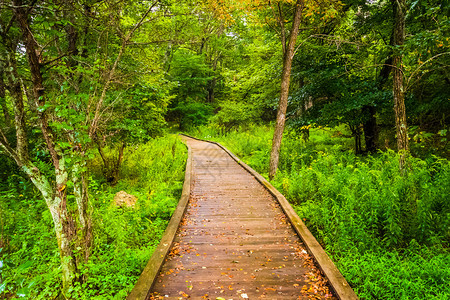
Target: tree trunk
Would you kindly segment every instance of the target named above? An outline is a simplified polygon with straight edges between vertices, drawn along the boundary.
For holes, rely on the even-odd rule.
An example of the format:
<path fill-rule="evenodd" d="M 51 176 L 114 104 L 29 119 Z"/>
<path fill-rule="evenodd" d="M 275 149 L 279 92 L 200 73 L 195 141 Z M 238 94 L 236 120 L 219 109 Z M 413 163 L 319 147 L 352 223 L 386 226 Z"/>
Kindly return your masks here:
<path fill-rule="evenodd" d="M 207 90 L 208 91 L 207 100 L 208 103 L 214 103 L 215 99 L 215 89 L 217 82 L 217 78 L 215 75 L 214 77 L 211 81 L 210 79 Z"/>
<path fill-rule="evenodd" d="M 366 151 L 371 153 L 376 152 L 379 148 L 379 130 L 376 117 L 376 107 L 372 105 L 367 105 L 362 108 L 363 113 L 368 114 L 368 119 L 364 122 L 363 127 L 366 147 Z M 389 56 L 385 61 L 379 75 L 377 79 L 377 85 L 380 90 L 382 90 L 384 85 L 387 81 L 392 68 L 392 56 Z M 390 45 L 393 46 L 393 34 L 390 40 Z"/>
<path fill-rule="evenodd" d="M 275 175 L 278 168 L 279 158 L 279 154 L 286 118 L 286 113 L 288 102 L 289 91 L 292 62 L 294 56 L 295 48 L 304 6 L 303 0 L 297 0 L 295 5 L 294 18 L 291 32 L 289 39 L 288 46 L 285 48 L 285 42 L 283 38 L 282 39 L 283 48 L 285 49 L 284 56 L 282 76 L 281 81 L 281 88 L 274 134 L 272 144 L 269 171 L 269 178 L 272 179 Z M 284 30 L 283 25 L 284 20 L 281 20 L 280 25 Z"/>
<path fill-rule="evenodd" d="M 354 137 L 355 147 L 355 154 L 360 154 L 362 153 L 361 138 L 361 126 L 359 125 L 353 126 L 355 125 L 349 125 L 349 127 L 353 137 Z"/>
<path fill-rule="evenodd" d="M 213 79 L 208 82 L 208 86 L 207 90 L 208 92 L 207 99 L 208 103 L 214 103 L 215 99 L 215 89 L 217 82 L 217 77 L 218 76 L 214 75 Z M 213 60 L 212 68 L 214 73 L 216 72 L 217 68 L 218 62 L 221 56 L 221 53 L 219 53 L 217 57 Z"/>
<path fill-rule="evenodd" d="M 28 143 L 26 127 L 25 118 L 26 118 L 24 108 L 23 95 L 19 80 L 18 79 L 18 75 L 14 59 L 13 60 L 11 55 L 12 60 L 9 66 L 13 68 L 9 74 L 8 78 L 10 82 L 10 94 L 12 95 L 14 114 L 14 120 L 16 132 L 16 146 L 18 158 L 23 161 L 28 161 Z"/>
<path fill-rule="evenodd" d="M 76 162 L 72 168 L 72 180 L 74 187 L 73 192 L 77 206 L 78 223 L 76 227 L 78 237 L 76 246 L 81 248 L 80 254 L 76 256 L 76 262 L 77 266 L 87 262 L 90 255 L 90 250 L 92 243 L 92 231 L 90 214 L 88 213 L 89 209 L 88 186 L 86 174 L 84 170 L 85 165 L 80 162 Z"/>
<path fill-rule="evenodd" d="M 56 171 L 56 189 L 48 180 L 39 170 L 39 169 L 30 162 L 26 162 L 22 164 L 22 169 L 28 176 L 44 197 L 48 208 L 51 214 L 54 225 L 58 246 L 60 251 L 63 287 L 64 295 L 75 279 L 77 268 L 74 256 L 73 248 L 76 235 L 76 230 L 74 221 L 67 209 L 66 184 L 68 179 L 68 175 L 64 167 Z M 64 159 L 62 159 L 61 166 L 64 166 Z"/>
<path fill-rule="evenodd" d="M 73 223 L 67 211 L 66 200 L 66 193 L 65 189 L 67 181 L 67 174 L 64 168 L 64 161 L 58 161 L 58 168 L 55 168 L 55 177 L 56 185 L 52 185 L 42 172 L 33 164 L 29 158 L 28 151 L 28 143 L 26 126 L 23 94 L 16 66 L 15 55 L 7 53 L 6 57 L 7 65 L 7 76 L 10 94 L 13 102 L 14 110 L 14 122 L 16 133 L 16 147 L 14 150 L 3 135 L 0 144 L 15 161 L 22 171 L 26 174 L 41 193 L 52 216 L 57 240 L 60 251 L 63 278 L 63 291 L 67 291 L 76 275 L 76 265 L 73 258 L 72 241 L 74 236 Z"/>
<path fill-rule="evenodd" d="M 4 68 L 2 62 L 0 62 L 0 105 L 3 113 L 4 121 L 5 126 L 9 128 L 12 124 L 11 121 L 11 117 L 8 110 L 6 103 L 6 86 L 4 80 Z"/>
<path fill-rule="evenodd" d="M 372 153 L 377 151 L 378 147 L 378 127 L 376 118 L 375 113 L 376 115 L 376 108 L 372 105 L 367 105 L 362 108 L 363 114 L 368 114 L 368 119 L 364 122 L 363 127 L 365 142 L 366 147 L 366 151 Z"/>
<path fill-rule="evenodd" d="M 110 185 L 114 186 L 119 180 L 119 176 L 120 166 L 123 160 L 123 153 L 126 145 L 125 141 L 121 143 L 118 150 L 118 155 L 115 159 L 114 154 L 111 156 L 106 155 L 103 150 L 105 146 L 96 136 L 97 149 L 103 162 L 103 174 L 106 180 Z"/>
<path fill-rule="evenodd" d="M 407 129 L 405 101 L 405 95 L 403 78 L 402 55 L 400 51 L 404 43 L 405 35 L 405 24 L 406 4 L 406 0 L 392 0 L 394 7 L 394 15 L 395 19 L 394 32 L 394 47 L 395 47 L 393 55 L 393 90 L 394 106 L 397 141 L 397 150 L 403 152 L 400 159 L 400 168 L 403 168 L 404 164 L 405 155 L 409 148 Z"/>
<path fill-rule="evenodd" d="M 76 223 L 67 206 L 67 192 L 66 188 L 69 175 L 64 155 L 61 151 L 57 151 L 55 147 L 55 140 L 56 136 L 51 130 L 48 123 L 47 111 L 42 107 L 45 107 L 46 98 L 41 69 L 40 58 L 38 57 L 39 47 L 28 24 L 28 12 L 23 4 L 21 0 L 14 0 L 14 14 L 17 22 L 21 30 L 24 47 L 26 51 L 28 63 L 30 70 L 33 89 L 33 98 L 37 104 L 38 112 L 38 118 L 43 136 L 52 161 L 53 166 L 55 171 L 54 184 L 51 183 L 28 158 L 28 154 L 25 148 L 28 144 L 25 131 L 25 114 L 23 111 L 23 99 L 16 99 L 15 107 L 15 111 L 17 138 L 17 150 L 18 156 L 17 163 L 30 178 L 34 184 L 40 191 L 44 198 L 52 216 L 61 259 L 62 279 L 63 287 L 62 291 L 64 295 L 72 285 L 77 275 L 77 267 L 74 248 L 77 246 L 77 234 Z M 19 149 L 19 141 L 23 141 L 23 145 L 24 149 Z M 24 132 L 19 134 L 19 129 Z"/>

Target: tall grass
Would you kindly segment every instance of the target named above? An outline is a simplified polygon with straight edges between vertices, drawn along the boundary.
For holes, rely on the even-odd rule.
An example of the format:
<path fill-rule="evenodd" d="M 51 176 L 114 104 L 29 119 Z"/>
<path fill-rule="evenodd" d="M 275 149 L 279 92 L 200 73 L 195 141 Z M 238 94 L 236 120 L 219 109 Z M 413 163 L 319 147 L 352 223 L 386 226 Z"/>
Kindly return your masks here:
<path fill-rule="evenodd" d="M 101 166 L 99 158 L 91 163 L 90 193 L 94 239 L 89 263 L 81 268 L 86 280 L 83 284 L 76 284 L 67 296 L 77 299 L 124 299 L 132 288 L 159 241 L 178 202 L 182 188 L 187 151 L 177 136 L 168 136 L 155 139 L 144 145 L 133 146 L 126 149 L 121 170 L 121 179 L 115 187 L 109 186 L 101 176 Z M 0 261 L 4 262 L 1 270 L 6 295 L 35 299 L 54 299 L 59 293 L 61 276 L 59 267 L 60 261 L 50 215 L 39 195 L 25 179 L 19 176 L 11 178 L 10 187 L 4 189 L 2 196 L 9 198 L 1 203 L 1 217 L 8 230 L 2 230 L 8 242 L 1 254 Z M 134 208 L 118 207 L 112 204 L 115 193 L 122 190 L 136 196 L 138 200 Z"/>
<path fill-rule="evenodd" d="M 289 200 L 299 215 L 336 263 L 344 275 L 362 299 L 450 299 L 450 255 L 449 251 L 450 233 L 450 162 L 442 157 L 430 156 L 425 160 L 412 157 L 408 159 L 408 171 L 404 174 L 399 168 L 397 154 L 391 151 L 381 152 L 372 156 L 356 156 L 349 146 L 348 141 L 332 133 L 343 129 L 313 129 L 310 142 L 305 142 L 292 133 L 287 133 L 284 138 L 280 155 L 280 170 L 272 182 Z M 225 136 L 219 136 L 209 129 L 199 132 L 202 137 L 208 137 L 222 143 L 260 173 L 267 177 L 271 135 L 270 127 L 253 127 L 247 132 L 232 132 Z"/>

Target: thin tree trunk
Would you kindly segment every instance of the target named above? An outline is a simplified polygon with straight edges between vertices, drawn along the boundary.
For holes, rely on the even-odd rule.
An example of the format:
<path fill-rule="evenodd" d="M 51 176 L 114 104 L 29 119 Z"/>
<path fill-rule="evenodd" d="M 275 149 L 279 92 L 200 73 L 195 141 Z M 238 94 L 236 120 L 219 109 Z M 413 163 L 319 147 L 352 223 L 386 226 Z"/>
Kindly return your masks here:
<path fill-rule="evenodd" d="M 207 99 L 208 103 L 214 103 L 215 97 L 215 89 L 217 82 L 217 76 L 214 75 L 213 79 L 208 82 L 208 89 L 207 87 L 208 92 Z M 219 58 L 220 60 L 221 54 L 219 54 L 217 58 L 213 60 L 213 63 L 212 68 L 214 72 L 216 72 L 218 63 Z"/>
<path fill-rule="evenodd" d="M 88 261 L 90 254 L 90 250 L 92 243 L 92 227 L 88 204 L 89 204 L 88 187 L 87 178 L 85 172 L 81 170 L 85 167 L 82 163 L 78 162 L 74 164 L 72 171 L 72 181 L 74 186 L 73 191 L 77 205 L 78 220 L 77 233 L 79 237 L 77 241 L 78 245 L 77 246 L 81 248 L 80 255 L 76 256 L 76 261 L 77 265 L 83 264 Z"/>
<path fill-rule="evenodd" d="M 105 146 L 96 136 L 97 149 L 103 162 L 103 174 L 108 183 L 113 186 L 118 182 L 119 178 L 119 174 L 120 166 L 123 160 L 123 155 L 126 144 L 125 141 L 121 143 L 118 149 L 118 153 L 117 160 L 113 155 L 109 156 L 105 154 L 103 150 Z"/>
<path fill-rule="evenodd" d="M 22 90 L 20 84 L 15 62 L 15 59 L 13 55 L 8 57 L 10 62 L 8 66 L 11 70 L 8 74 L 8 79 L 10 86 L 10 93 L 12 97 L 13 103 L 14 117 L 14 121 L 16 132 L 16 146 L 18 158 L 22 161 L 28 161 L 28 142 L 25 119 L 24 101 L 23 96 Z"/>
<path fill-rule="evenodd" d="M 393 57 L 393 93 L 394 103 L 395 119 L 397 139 L 397 150 L 403 152 L 400 159 L 400 168 L 404 168 L 405 152 L 409 151 L 409 144 L 407 131 L 407 127 L 405 103 L 405 95 L 403 77 L 402 56 L 398 49 L 403 46 L 405 37 L 405 24 L 406 4 L 406 0 L 392 0 L 394 7 L 395 26 L 394 27 L 394 48 L 395 46 Z"/>
<path fill-rule="evenodd" d="M 44 198 L 51 213 L 53 221 L 58 244 L 60 250 L 63 288 L 63 293 L 66 293 L 76 277 L 77 269 L 73 248 L 75 246 L 73 242 L 76 237 L 76 225 L 72 217 L 67 208 L 66 186 L 68 178 L 64 156 L 56 151 L 54 140 L 55 135 L 51 131 L 48 124 L 48 117 L 45 109 L 41 109 L 38 114 L 41 130 L 52 160 L 55 171 L 55 186 L 52 185 L 36 166 L 34 166 L 25 154 L 21 155 L 22 150 L 18 149 L 19 159 L 18 164 L 22 166 L 23 171 L 28 175 L 34 184 L 40 191 Z M 16 19 L 21 30 L 24 45 L 30 70 L 33 88 L 33 96 L 38 108 L 44 107 L 46 101 L 40 62 L 38 55 L 39 51 L 39 47 L 29 27 L 27 12 L 21 0 L 14 0 L 15 7 L 14 11 Z M 16 128 L 25 127 L 25 122 L 22 126 L 17 119 L 21 119 L 24 123 L 25 116 L 24 112 L 17 111 L 19 109 L 23 110 L 23 101 L 16 101 L 15 106 Z M 23 132 L 18 140 L 22 139 L 27 136 Z M 27 145 L 26 139 L 23 145 Z"/>
<path fill-rule="evenodd" d="M 368 115 L 368 119 L 364 122 L 363 126 L 366 148 L 366 152 L 376 152 L 379 148 L 379 128 L 377 123 L 376 114 L 377 108 L 373 105 L 367 105 L 362 108 L 362 111 Z M 383 86 L 389 78 L 389 75 L 392 69 L 392 56 L 389 56 L 385 61 L 383 66 L 377 79 L 377 85 L 379 90 L 383 90 Z M 393 46 L 393 34 L 390 40 L 390 45 Z"/>
<path fill-rule="evenodd" d="M 371 105 L 367 105 L 362 107 L 362 112 L 368 115 L 368 119 L 364 122 L 363 127 L 365 143 L 367 152 L 376 152 L 378 148 L 378 138 L 379 134 L 376 116 L 376 110 L 375 106 Z"/>
<path fill-rule="evenodd" d="M 290 80 L 292 61 L 294 56 L 296 43 L 304 6 L 303 0 L 297 0 L 295 5 L 294 18 L 291 33 L 289 37 L 289 41 L 284 54 L 283 69 L 281 81 L 281 88 L 274 134 L 272 144 L 269 171 L 269 178 L 272 179 L 275 175 L 278 168 L 279 158 L 279 154 L 286 118 L 286 114 L 288 103 Z M 281 20 L 280 25 L 282 28 L 282 32 L 284 32 L 283 24 L 284 20 Z M 282 41 L 284 49 L 285 43 Z"/>
<path fill-rule="evenodd" d="M 123 155 L 126 144 L 125 142 L 122 142 L 120 146 L 119 147 L 117 160 L 114 163 L 113 175 L 114 179 L 112 183 L 112 185 L 116 185 L 120 178 L 120 167 L 123 160 Z"/>
<path fill-rule="evenodd" d="M 4 123 L 6 127 L 11 127 L 11 117 L 8 110 L 6 103 L 6 86 L 4 80 L 4 70 L 2 62 L 0 62 L 0 106 L 2 110 L 4 119 Z"/>

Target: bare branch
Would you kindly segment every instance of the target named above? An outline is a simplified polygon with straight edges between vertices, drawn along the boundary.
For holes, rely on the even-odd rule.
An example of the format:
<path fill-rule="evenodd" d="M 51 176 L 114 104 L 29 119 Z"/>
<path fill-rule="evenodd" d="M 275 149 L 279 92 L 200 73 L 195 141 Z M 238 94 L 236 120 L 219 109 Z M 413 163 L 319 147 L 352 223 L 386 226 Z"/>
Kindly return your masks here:
<path fill-rule="evenodd" d="M 11 158 L 15 160 L 19 167 L 23 166 L 22 165 L 22 163 L 13 147 L 10 146 L 9 142 L 6 137 L 2 129 L 0 127 L 0 145 L 4 150 Z"/>
<path fill-rule="evenodd" d="M 278 1 L 278 14 L 277 16 L 274 11 L 274 15 L 276 19 L 277 19 L 280 27 L 281 42 L 282 42 L 283 55 L 287 54 L 286 53 L 287 42 L 286 33 L 284 22 L 284 16 L 281 7 L 281 5 Z"/>
<path fill-rule="evenodd" d="M 408 84 L 406 90 L 413 86 L 422 79 L 422 77 L 431 72 L 442 69 L 449 68 L 450 66 L 448 65 L 444 66 L 442 66 L 438 68 L 433 69 L 424 71 L 416 80 L 410 83 L 410 79 L 412 79 L 411 76 L 408 80 Z"/>
<path fill-rule="evenodd" d="M 68 55 L 72 54 L 72 52 L 68 52 L 66 53 L 65 53 L 61 55 L 56 58 L 52 59 L 52 60 L 41 64 L 41 66 L 46 66 L 63 58 L 64 57 L 68 56 Z M 50 68 L 53 66 L 48 67 Z"/>
<path fill-rule="evenodd" d="M 158 40 L 147 42 L 128 42 L 127 45 L 130 46 L 144 46 L 152 44 L 167 43 L 180 44 L 184 43 L 182 41 L 167 39 L 169 40 Z"/>
<path fill-rule="evenodd" d="M 18 23 L 21 30 L 26 51 L 32 77 L 34 97 L 37 103 L 39 109 L 45 106 L 45 95 L 39 59 L 37 52 L 39 46 L 29 26 L 27 12 L 22 8 L 18 8 L 14 11 Z M 56 151 L 52 133 L 48 123 L 48 117 L 46 111 L 43 110 L 39 112 L 39 119 L 43 136 L 46 142 L 49 151 L 56 169 L 59 169 L 59 155 Z M 21 6 L 22 0 L 14 0 L 14 2 L 17 6 Z M 24 118 L 23 114 L 16 113 L 16 118 Z M 19 152 L 20 157 L 21 156 L 29 155 L 24 151 Z"/>
<path fill-rule="evenodd" d="M 105 98 L 115 72 L 119 62 L 124 52 L 129 41 L 134 33 L 142 24 L 148 15 L 156 5 L 159 2 L 156 0 L 147 10 L 143 15 L 140 20 L 122 41 L 122 45 L 111 69 L 108 74 L 108 76 L 104 86 L 99 100 L 96 106 L 95 114 L 90 127 L 89 132 L 89 137 L 93 138 L 98 126 L 98 123 L 102 113 L 101 110 Z"/>
<path fill-rule="evenodd" d="M 420 71 L 424 66 L 432 61 L 437 58 L 444 55 L 449 55 L 450 53 L 450 52 L 443 52 L 445 53 L 441 53 L 434 56 L 425 61 L 425 62 L 418 67 L 412 73 L 409 77 L 407 81 L 407 82 L 406 86 L 410 86 L 409 82 L 410 83 L 414 75 Z"/>
<path fill-rule="evenodd" d="M 129 33 L 126 38 L 127 42 L 131 38 L 134 33 L 142 24 L 148 15 L 156 5 L 159 1 L 160 0 L 156 0 L 143 15 L 140 20 Z"/>

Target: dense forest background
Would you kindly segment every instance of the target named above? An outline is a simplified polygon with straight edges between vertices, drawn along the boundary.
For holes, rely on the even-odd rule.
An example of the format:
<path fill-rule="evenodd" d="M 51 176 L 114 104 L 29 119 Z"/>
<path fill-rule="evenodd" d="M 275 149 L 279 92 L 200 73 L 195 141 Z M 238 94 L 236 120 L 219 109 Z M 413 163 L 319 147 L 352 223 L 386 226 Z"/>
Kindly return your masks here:
<path fill-rule="evenodd" d="M 271 0 L 191 0 L 117 1 L 103 0 L 0 1 L 0 299 L 20 298 L 45 299 L 123 299 L 129 293 L 164 231 L 180 195 L 187 151 L 174 133 L 181 132 L 220 141 L 275 184 L 283 192 L 362 299 L 448 299 L 450 292 L 450 166 L 449 159 L 450 71 L 450 5 L 448 0 Z M 139 199 L 134 207 L 118 207 L 112 203 L 115 194 L 123 189 Z"/>

